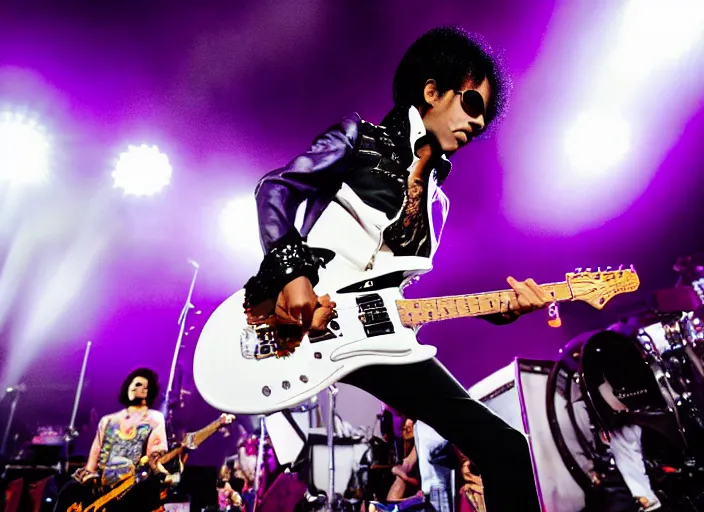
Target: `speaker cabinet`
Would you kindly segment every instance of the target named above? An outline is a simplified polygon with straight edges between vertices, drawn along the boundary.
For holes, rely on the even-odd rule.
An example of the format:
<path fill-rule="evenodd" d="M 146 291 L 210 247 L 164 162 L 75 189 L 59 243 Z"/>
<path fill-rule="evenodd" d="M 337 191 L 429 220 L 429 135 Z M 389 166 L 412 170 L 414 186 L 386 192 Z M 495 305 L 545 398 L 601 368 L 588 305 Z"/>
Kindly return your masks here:
<path fill-rule="evenodd" d="M 585 508 L 585 497 L 583 491 L 570 474 L 554 442 L 549 425 L 546 407 L 546 392 L 548 376 L 555 363 L 552 361 L 523 359 L 517 358 L 510 364 L 472 386 L 469 390 L 470 395 L 481 402 L 514 428 L 526 434 L 528 438 L 536 482 L 543 509 L 547 512 L 579 512 Z"/>

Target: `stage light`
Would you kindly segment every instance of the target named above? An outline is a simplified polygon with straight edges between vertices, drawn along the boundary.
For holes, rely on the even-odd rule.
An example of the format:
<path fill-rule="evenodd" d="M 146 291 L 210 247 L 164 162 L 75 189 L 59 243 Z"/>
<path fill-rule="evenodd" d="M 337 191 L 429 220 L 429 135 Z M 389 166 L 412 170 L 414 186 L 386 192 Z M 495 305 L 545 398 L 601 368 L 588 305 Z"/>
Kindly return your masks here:
<path fill-rule="evenodd" d="M 598 8 L 577 8 L 569 2 L 558 3 L 538 56 L 521 81 L 526 85 L 516 90 L 511 113 L 499 134 L 504 171 L 502 207 L 511 223 L 531 233 L 551 233 L 567 235 L 604 225 L 606 221 L 622 215 L 648 188 L 672 148 L 687 138 L 684 134 L 686 125 L 701 106 L 702 80 L 701 68 L 704 57 L 704 3 L 700 0 L 627 0 L 599 4 Z M 557 65 L 562 70 L 558 80 L 547 80 Z M 546 98 L 544 102 L 535 102 L 536 95 Z M 660 179 L 672 179 L 661 172 Z"/>
<path fill-rule="evenodd" d="M 139 146 L 129 145 L 128 150 L 120 155 L 112 175 L 114 179 L 114 187 L 123 189 L 125 194 L 139 196 L 156 194 L 169 184 L 173 170 L 167 156 L 154 145 L 150 146 L 143 144 Z"/>
<path fill-rule="evenodd" d="M 256 202 L 253 197 L 242 197 L 230 201 L 223 210 L 220 217 L 221 228 L 227 241 L 235 250 L 244 252 L 249 255 L 261 255 L 262 251 L 259 239 Z"/>
<path fill-rule="evenodd" d="M 565 135 L 565 150 L 575 171 L 580 174 L 602 173 L 622 161 L 630 146 L 630 132 L 628 124 L 625 119 L 617 114 L 604 111 L 588 111 L 582 113 Z"/>
<path fill-rule="evenodd" d="M 50 163 L 51 144 L 44 128 L 33 119 L 23 113 L 6 110 L 0 113 L 0 182 L 30 185 L 46 182 L 49 173 Z"/>
<path fill-rule="evenodd" d="M 658 0 L 631 0 L 624 11 L 620 39 L 613 51 L 612 57 L 615 71 L 619 74 L 619 81 L 632 82 L 643 79 L 647 73 L 655 73 L 662 64 L 678 60 L 684 56 L 694 47 L 701 44 L 704 33 L 704 4 L 699 0 L 672 0 L 665 2 Z"/>

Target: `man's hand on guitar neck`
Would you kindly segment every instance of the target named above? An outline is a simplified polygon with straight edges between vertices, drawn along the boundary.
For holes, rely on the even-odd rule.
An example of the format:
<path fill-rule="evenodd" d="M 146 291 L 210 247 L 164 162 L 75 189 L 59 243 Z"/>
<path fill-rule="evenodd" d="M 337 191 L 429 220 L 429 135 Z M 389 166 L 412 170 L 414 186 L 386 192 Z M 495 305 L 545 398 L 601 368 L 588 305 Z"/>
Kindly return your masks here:
<path fill-rule="evenodd" d="M 506 314 L 512 314 L 517 316 L 543 308 L 550 304 L 553 300 L 547 292 L 541 289 L 533 279 L 527 279 L 524 281 L 519 281 L 509 276 L 506 281 L 516 293 L 517 297 L 516 301 L 510 301 L 501 305 L 501 313 Z"/>
<path fill-rule="evenodd" d="M 334 317 L 335 302 L 331 301 L 329 295 L 317 296 L 313 290 L 310 280 L 304 275 L 289 282 L 279 294 L 276 303 L 273 314 L 255 316 L 248 312 L 248 323 L 252 324 L 267 323 L 292 324 L 301 326 L 304 332 L 313 331 L 324 331 L 329 323 Z M 259 308 L 253 308 L 254 312 Z"/>

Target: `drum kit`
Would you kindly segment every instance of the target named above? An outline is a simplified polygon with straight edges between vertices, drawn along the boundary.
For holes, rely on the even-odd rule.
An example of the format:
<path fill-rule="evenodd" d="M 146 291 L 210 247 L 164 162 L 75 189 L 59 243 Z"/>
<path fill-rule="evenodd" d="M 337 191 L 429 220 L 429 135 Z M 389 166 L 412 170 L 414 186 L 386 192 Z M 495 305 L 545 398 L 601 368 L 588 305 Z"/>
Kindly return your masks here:
<path fill-rule="evenodd" d="M 561 355 L 549 377 L 547 387 L 547 409 L 550 428 L 558 450 L 571 475 L 584 491 L 588 510 L 591 496 L 610 494 L 615 503 L 618 487 L 631 499 L 609 445 L 614 433 L 625 425 L 638 426 L 642 432 L 642 458 L 653 489 L 663 504 L 679 511 L 704 511 L 704 317 L 704 267 L 693 264 L 694 258 L 679 259 L 675 268 L 681 275 L 675 288 L 656 292 L 646 307 L 604 330 L 587 332 L 573 339 L 560 351 Z M 603 502 L 593 509 L 613 511 L 632 510 Z"/>

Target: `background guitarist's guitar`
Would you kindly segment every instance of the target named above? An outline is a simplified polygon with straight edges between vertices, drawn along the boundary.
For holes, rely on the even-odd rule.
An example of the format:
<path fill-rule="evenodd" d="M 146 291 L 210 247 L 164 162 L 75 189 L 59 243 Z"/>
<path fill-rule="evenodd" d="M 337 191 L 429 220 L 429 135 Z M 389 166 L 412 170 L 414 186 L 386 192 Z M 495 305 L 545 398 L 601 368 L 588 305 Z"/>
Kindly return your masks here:
<path fill-rule="evenodd" d="M 147 457 L 145 456 L 140 459 L 138 467 L 118 484 L 84 508 L 82 503 L 74 503 L 68 507 L 67 512 L 100 512 L 112 502 L 123 497 L 137 484 L 143 481 L 152 474 Z M 186 434 L 183 441 L 178 446 L 161 456 L 157 462 L 165 465 L 188 450 L 194 450 L 223 426 L 231 423 L 236 418 L 230 414 L 224 414 L 216 420 L 205 427 L 195 432 Z"/>
<path fill-rule="evenodd" d="M 429 270 L 428 259 L 413 257 L 395 257 L 386 262 L 378 262 L 372 270 L 361 271 L 343 263 L 336 265 L 334 260 L 320 272 L 320 280 L 315 290 L 318 295 L 329 294 L 336 303 L 336 317 L 325 332 L 303 335 L 296 325 L 248 325 L 243 309 L 244 289 L 237 292 L 218 307 L 207 321 L 197 345 L 194 360 L 194 381 L 204 399 L 217 409 L 241 414 L 262 414 L 293 407 L 310 398 L 358 368 L 376 364 L 403 364 L 419 362 L 436 356 L 436 347 L 417 343 L 416 332 L 425 323 L 457 318 L 486 315 L 500 312 L 503 303 L 516 300 L 515 292 L 510 290 L 468 295 L 406 300 L 401 296 L 401 287 L 415 275 Z M 639 287 L 639 279 L 633 268 L 603 271 L 567 273 L 564 282 L 545 284 L 541 286 L 556 302 L 581 300 L 600 310 L 617 294 L 632 292 Z"/>

